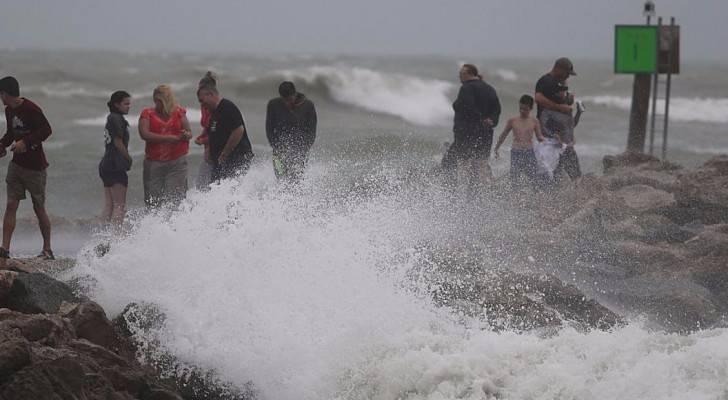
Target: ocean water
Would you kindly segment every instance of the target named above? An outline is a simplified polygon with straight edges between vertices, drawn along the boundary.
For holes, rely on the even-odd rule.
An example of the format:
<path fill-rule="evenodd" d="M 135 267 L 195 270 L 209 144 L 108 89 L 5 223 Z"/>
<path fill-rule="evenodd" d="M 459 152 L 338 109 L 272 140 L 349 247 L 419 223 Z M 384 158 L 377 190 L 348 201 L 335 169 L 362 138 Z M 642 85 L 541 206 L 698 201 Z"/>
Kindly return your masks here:
<path fill-rule="evenodd" d="M 167 316 L 164 327 L 139 338 L 159 343 L 183 362 L 218 371 L 221 377 L 241 386 L 251 381 L 265 399 L 728 399 L 728 329 L 717 328 L 686 335 L 669 334 L 642 324 L 639 316 L 628 316 L 629 324 L 609 332 L 583 332 L 567 327 L 552 333 L 498 331 L 433 303 L 429 285 L 410 274 L 427 259 L 423 246 L 480 246 L 478 232 L 519 227 L 505 222 L 509 211 L 456 204 L 428 174 L 440 160 L 444 142 L 451 141 L 451 103 L 458 88 L 457 71 L 462 59 L 439 57 L 386 58 L 298 56 L 284 57 L 226 56 L 138 53 L 14 51 L 0 59 L 0 73 L 19 77 L 24 95 L 41 105 L 56 131 L 46 145 L 49 160 L 48 211 L 69 221 L 56 228 L 54 238 L 58 252 L 76 257 L 79 265 L 68 275 L 84 277 L 91 296 L 113 316 L 131 302 L 156 303 Z M 200 115 L 194 96 L 196 82 L 209 68 L 219 73 L 222 93 L 239 105 L 244 114 L 258 160 L 244 179 L 224 182 L 205 194 L 193 190 L 178 211 L 147 214 L 140 212 L 142 141 L 133 135 L 130 146 L 136 160 L 130 178 L 131 235 L 113 239 L 109 253 L 98 259 L 93 247 L 109 238 L 73 230 L 73 222 L 99 213 L 103 199 L 96 167 L 103 150 L 103 125 L 106 99 L 113 90 L 124 89 L 134 94 L 130 122 L 151 102 L 151 90 L 159 83 L 172 84 L 193 121 Z M 725 65 L 686 64 L 674 82 L 669 159 L 688 165 L 698 165 L 716 153 L 728 152 Z M 579 76 L 568 84 L 589 108 L 577 130 L 577 148 L 585 171 L 599 173 L 602 156 L 625 149 L 631 77 L 611 74 L 611 63 L 574 59 Z M 305 182 L 297 191 L 284 191 L 274 180 L 263 128 L 265 105 L 282 79 L 291 79 L 317 105 L 320 129 Z M 474 60 L 500 94 L 504 118 L 517 113 L 517 97 L 532 92 L 536 80 L 551 67 L 551 60 Z M 14 244 L 14 252 L 32 252 L 40 243 L 28 219 Z M 194 146 L 190 157 L 193 175 L 202 152 Z M 508 172 L 508 158 L 493 164 L 497 175 Z M 22 210 L 26 219 L 31 208 L 25 203 Z"/>

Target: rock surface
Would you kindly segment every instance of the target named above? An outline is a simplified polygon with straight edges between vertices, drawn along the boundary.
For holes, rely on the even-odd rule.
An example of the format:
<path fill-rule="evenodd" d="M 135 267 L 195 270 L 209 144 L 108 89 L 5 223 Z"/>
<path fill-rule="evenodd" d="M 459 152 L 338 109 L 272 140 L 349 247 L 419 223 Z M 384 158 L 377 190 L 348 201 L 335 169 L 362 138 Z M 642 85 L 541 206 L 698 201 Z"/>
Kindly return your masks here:
<path fill-rule="evenodd" d="M 84 399 L 88 400 L 127 399 L 182 399 L 179 395 L 161 383 L 152 368 L 143 366 L 136 361 L 133 348 L 123 345 L 127 342 L 114 328 L 101 307 L 97 304 L 74 295 L 68 286 L 40 272 L 21 272 L 0 270 L 0 400 L 54 399 Z"/>

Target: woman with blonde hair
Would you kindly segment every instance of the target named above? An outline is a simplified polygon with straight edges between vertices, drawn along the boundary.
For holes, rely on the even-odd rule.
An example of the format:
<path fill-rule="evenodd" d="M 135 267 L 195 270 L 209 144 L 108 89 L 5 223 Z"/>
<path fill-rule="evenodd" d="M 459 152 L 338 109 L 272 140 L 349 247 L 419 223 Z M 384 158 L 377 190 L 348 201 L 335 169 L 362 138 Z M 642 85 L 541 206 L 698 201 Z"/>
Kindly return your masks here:
<path fill-rule="evenodd" d="M 188 170 L 187 165 L 187 155 L 189 148 L 189 141 L 192 136 L 190 124 L 186 116 L 186 110 L 178 104 L 170 86 L 166 85 L 160 85 L 154 89 L 153 95 L 154 107 L 144 109 L 140 115 L 139 124 L 139 135 L 145 142 L 145 157 L 143 167 L 143 181 L 145 202 L 149 208 L 166 203 L 178 204 L 186 195 Z"/>

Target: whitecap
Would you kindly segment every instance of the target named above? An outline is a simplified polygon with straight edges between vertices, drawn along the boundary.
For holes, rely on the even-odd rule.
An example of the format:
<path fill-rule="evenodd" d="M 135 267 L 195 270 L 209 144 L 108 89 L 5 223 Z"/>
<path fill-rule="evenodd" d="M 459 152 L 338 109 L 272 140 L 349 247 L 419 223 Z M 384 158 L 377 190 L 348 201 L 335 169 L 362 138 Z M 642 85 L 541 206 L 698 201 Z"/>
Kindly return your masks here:
<path fill-rule="evenodd" d="M 493 75 L 506 82 L 515 82 L 519 80 L 519 78 L 518 74 L 514 71 L 507 69 L 496 69 L 493 73 Z"/>
<path fill-rule="evenodd" d="M 411 123 L 428 126 L 449 124 L 453 114 L 449 94 L 456 88 L 452 83 L 440 80 L 421 78 L 398 74 L 390 74 L 359 67 L 327 66 L 317 66 L 306 69 L 279 71 L 278 73 L 291 80 L 302 80 L 310 84 L 321 82 L 325 84 L 334 100 L 346 104 L 362 108 L 369 111 L 397 116 Z M 261 78 L 252 78 L 247 81 L 251 83 Z"/>
<path fill-rule="evenodd" d="M 670 100 L 670 119 L 676 121 L 689 122 L 728 123 L 728 98 L 689 98 L 677 97 Z M 601 95 L 597 96 L 587 96 L 583 98 L 584 102 L 615 108 L 622 110 L 629 111 L 631 107 L 631 97 L 610 95 Z M 657 111 L 658 115 L 664 115 L 664 108 L 665 104 L 663 99 L 658 99 L 657 104 Z"/>

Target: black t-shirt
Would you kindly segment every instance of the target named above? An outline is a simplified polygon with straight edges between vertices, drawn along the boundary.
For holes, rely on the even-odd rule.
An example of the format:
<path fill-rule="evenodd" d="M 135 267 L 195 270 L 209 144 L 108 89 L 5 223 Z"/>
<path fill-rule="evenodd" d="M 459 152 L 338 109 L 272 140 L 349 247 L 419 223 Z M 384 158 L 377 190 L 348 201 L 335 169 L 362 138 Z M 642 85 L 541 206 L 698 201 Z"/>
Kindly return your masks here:
<path fill-rule="evenodd" d="M 101 162 L 101 167 L 106 171 L 125 171 L 130 170 L 131 164 L 119 151 L 114 144 L 114 140 L 118 137 L 122 139 L 124 145 L 128 150 L 129 137 L 129 125 L 121 113 L 112 112 L 108 115 L 105 127 L 105 152 Z"/>
<path fill-rule="evenodd" d="M 537 83 L 535 92 L 542 93 L 545 97 L 554 102 L 558 104 L 563 103 L 563 99 L 559 96 L 559 92 L 563 89 L 563 84 L 559 81 L 552 75 L 549 72 L 540 78 Z M 543 107 L 539 104 L 537 107 L 537 117 L 540 117 Z"/>
<path fill-rule="evenodd" d="M 222 99 L 215 110 L 211 114 L 208 131 L 209 135 L 210 157 L 216 163 L 231 134 L 237 128 L 242 126 L 245 131 L 244 135 L 238 144 L 228 157 L 228 163 L 233 163 L 242 161 L 253 157 L 252 148 L 241 112 L 235 104 L 226 99 Z"/>

